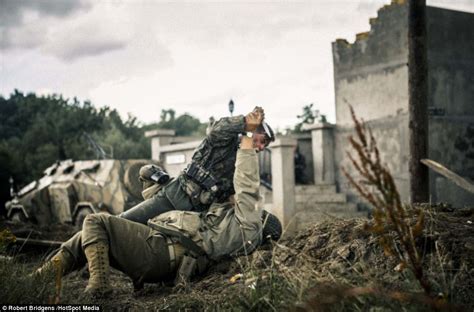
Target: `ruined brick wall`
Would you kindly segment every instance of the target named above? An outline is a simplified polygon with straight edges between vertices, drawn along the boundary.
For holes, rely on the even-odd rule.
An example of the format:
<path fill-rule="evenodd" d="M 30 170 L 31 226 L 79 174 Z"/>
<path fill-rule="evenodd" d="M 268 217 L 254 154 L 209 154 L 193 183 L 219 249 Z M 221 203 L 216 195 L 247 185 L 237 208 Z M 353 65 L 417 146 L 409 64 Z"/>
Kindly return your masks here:
<path fill-rule="evenodd" d="M 352 105 L 357 115 L 369 123 L 378 142 L 383 160 L 391 170 L 404 201 L 409 199 L 409 183 L 408 162 L 409 158 L 408 137 L 408 78 L 407 5 L 402 1 L 397 1 L 389 5 L 385 6 L 378 11 L 377 18 L 370 20 L 371 30 L 367 33 L 358 34 L 355 42 L 351 44 L 340 38 L 333 43 L 334 75 L 336 99 L 336 116 L 337 126 L 335 135 L 336 179 L 340 189 L 352 194 L 340 169 L 348 163 L 345 153 L 348 148 L 347 137 L 352 131 L 353 125 L 347 105 Z M 429 88 L 429 103 L 431 115 L 429 121 L 429 157 L 445 165 L 462 176 L 474 179 L 474 31 L 474 14 L 429 7 L 427 13 Z M 434 173 L 430 173 L 430 192 L 433 201 L 450 201 L 460 205 L 469 202 L 474 202 L 474 197 L 452 186 Z"/>
<path fill-rule="evenodd" d="M 349 148 L 347 137 L 353 133 L 353 123 L 350 115 L 349 104 L 353 107 L 358 117 L 363 119 L 369 123 L 377 140 L 383 161 L 391 170 L 403 199 L 407 201 L 409 193 L 408 155 L 408 76 L 407 9 L 406 5 L 394 3 L 379 9 L 377 18 L 370 20 L 371 28 L 370 32 L 357 35 L 354 43 L 350 44 L 344 40 L 336 40 L 333 44 L 333 50 L 336 108 L 336 120 L 337 126 L 335 134 L 336 180 L 340 189 L 348 194 L 353 199 L 357 201 L 357 197 L 351 191 L 341 169 L 345 167 L 351 171 L 351 167 L 345 153 Z"/>

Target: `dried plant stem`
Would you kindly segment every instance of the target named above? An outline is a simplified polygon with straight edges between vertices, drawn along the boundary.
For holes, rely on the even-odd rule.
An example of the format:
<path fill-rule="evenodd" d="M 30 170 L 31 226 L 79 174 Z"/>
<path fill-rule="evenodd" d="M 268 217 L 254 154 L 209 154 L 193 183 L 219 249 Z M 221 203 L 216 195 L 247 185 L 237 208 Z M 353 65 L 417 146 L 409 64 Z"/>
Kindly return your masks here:
<path fill-rule="evenodd" d="M 343 167 L 343 172 L 352 186 L 357 190 L 359 194 L 373 206 L 373 222 L 367 225 L 368 230 L 377 235 L 379 241 L 387 254 L 397 256 L 403 268 L 407 267 L 412 271 L 426 294 L 430 294 L 432 288 L 424 275 L 421 254 L 418 250 L 415 241 L 422 233 L 424 225 L 424 213 L 421 209 L 415 210 L 402 204 L 398 190 L 389 169 L 381 163 L 380 155 L 375 139 L 371 130 L 364 122 L 358 120 L 351 106 L 350 108 L 353 120 L 355 124 L 356 137 L 349 136 L 349 141 L 355 152 L 357 159 L 348 152 L 347 154 L 353 166 L 361 179 L 357 180 Z M 413 226 L 410 221 L 414 219 L 418 221 Z"/>

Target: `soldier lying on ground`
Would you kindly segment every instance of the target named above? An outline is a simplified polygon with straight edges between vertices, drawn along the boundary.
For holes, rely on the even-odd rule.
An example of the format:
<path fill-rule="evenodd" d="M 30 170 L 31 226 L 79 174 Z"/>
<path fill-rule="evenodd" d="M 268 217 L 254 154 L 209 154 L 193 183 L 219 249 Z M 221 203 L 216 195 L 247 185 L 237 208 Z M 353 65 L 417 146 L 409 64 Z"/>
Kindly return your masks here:
<path fill-rule="evenodd" d="M 160 215 L 148 221 L 148 226 L 107 214 L 92 214 L 87 216 L 83 225 L 83 230 L 64 243 L 57 254 L 35 272 L 41 274 L 55 267 L 65 274 L 88 263 L 90 276 L 86 292 L 94 296 L 102 296 L 111 292 L 109 284 L 109 264 L 131 277 L 136 288 L 142 287 L 144 282 L 158 282 L 173 279 L 177 273 L 179 278 L 187 279 L 190 272 L 201 272 L 211 263 L 228 256 L 237 256 L 251 253 L 267 238 L 279 239 L 281 232 L 281 224 L 273 219 L 268 222 L 263 222 L 261 209 L 259 203 L 259 172 L 257 155 L 251 138 L 243 136 L 240 148 L 237 152 L 233 185 L 236 193 L 223 203 L 213 203 L 207 213 L 173 210 Z"/>
<path fill-rule="evenodd" d="M 204 211 L 214 202 L 222 203 L 235 192 L 232 184 L 235 167 L 236 155 L 240 140 L 239 136 L 245 132 L 252 133 L 254 146 L 257 151 L 263 150 L 270 142 L 274 141 L 274 132 L 264 121 L 264 110 L 260 107 L 256 107 L 253 111 L 245 116 L 241 116 L 222 118 L 213 125 L 212 129 L 193 154 L 192 161 L 187 167 L 176 179 L 172 180 L 164 186 L 154 195 L 141 203 L 119 215 L 121 217 L 133 221 L 144 224 L 150 219 L 160 214 L 171 210 Z"/>

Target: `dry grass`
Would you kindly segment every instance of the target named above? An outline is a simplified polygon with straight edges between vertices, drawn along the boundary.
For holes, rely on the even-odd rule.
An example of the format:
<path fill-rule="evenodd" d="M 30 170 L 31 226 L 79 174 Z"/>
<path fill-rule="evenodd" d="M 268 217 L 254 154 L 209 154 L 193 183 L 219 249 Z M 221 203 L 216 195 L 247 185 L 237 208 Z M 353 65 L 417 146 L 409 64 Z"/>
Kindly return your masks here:
<path fill-rule="evenodd" d="M 359 176 L 358 178 L 351 176 L 345 168 L 345 174 L 350 183 L 364 199 L 368 201 L 373 207 L 373 220 L 367 224 L 367 229 L 377 237 L 386 254 L 397 258 L 399 262 L 398 268 L 401 272 L 406 268 L 411 270 L 427 295 L 431 295 L 431 285 L 424 275 L 422 253 L 416 244 L 416 240 L 421 236 L 425 225 L 424 221 L 425 215 L 423 210 L 415 207 L 402 204 L 399 193 L 388 167 L 382 164 L 376 141 L 370 128 L 362 121 L 358 120 L 351 106 L 350 108 L 353 120 L 355 125 L 356 137 L 349 136 L 349 141 L 358 158 L 347 151 L 347 155 Z"/>
<path fill-rule="evenodd" d="M 428 244 L 424 250 L 424 271 L 432 286 L 434 294 L 440 292 L 446 295 L 438 301 L 426 300 L 415 276 L 408 269 L 401 272 L 393 270 L 399 262 L 394 257 L 387 257 L 373 234 L 364 229 L 365 220 L 334 220 L 315 225 L 277 244 L 264 246 L 250 256 L 222 262 L 213 268 L 206 276 L 196 279 L 185 288 L 178 289 L 158 284 L 146 284 L 143 292 L 134 296 L 132 283 L 126 276 L 114 270 L 111 277 L 111 282 L 115 292 L 112 300 L 94 301 L 82 295 L 88 279 L 80 272 L 76 272 L 63 279 L 60 303 L 97 303 L 102 305 L 105 311 L 146 311 L 151 310 L 182 311 L 366 311 L 369 307 L 374 311 L 386 310 L 401 311 L 432 311 L 435 303 L 443 310 L 455 309 L 455 305 L 464 305 L 466 311 L 474 309 L 474 303 L 470 296 L 474 288 L 474 254 L 467 244 L 473 232 L 467 227 L 463 227 L 467 220 L 474 218 L 474 211 L 452 211 L 444 206 L 434 207 L 423 207 L 426 212 L 426 224 L 420 242 Z M 0 262 L 0 277 L 4 286 L 0 295 L 0 302 L 23 303 L 48 303 L 55 294 L 54 273 L 46 280 L 33 280 L 27 276 L 39 264 L 22 260 L 21 254 L 12 259 Z M 232 277 L 241 277 L 233 281 Z"/>
<path fill-rule="evenodd" d="M 204 276 L 183 287 L 174 288 L 163 285 L 148 285 L 138 294 L 133 295 L 131 282 L 121 273 L 113 271 L 111 283 L 115 291 L 114 300 L 94 301 L 81 295 L 87 280 L 79 271 L 63 279 L 61 295 L 58 300 L 63 303 L 97 303 L 102 305 L 105 311 L 146 311 L 150 310 L 177 311 L 416 311 L 469 311 L 474 309 L 474 246 L 471 241 L 474 236 L 474 229 L 469 221 L 474 219 L 474 209 L 456 210 L 444 205 L 432 206 L 428 205 L 404 206 L 388 169 L 382 165 L 376 143 L 369 129 L 353 115 L 356 126 L 357 137 L 349 139 L 356 152 L 356 157 L 348 154 L 360 177 L 347 177 L 365 199 L 374 206 L 374 218 L 369 222 L 360 219 L 327 221 L 299 232 L 293 237 L 262 247 L 250 256 L 224 261 L 216 265 Z M 49 303 L 58 293 L 53 273 L 46 280 L 34 280 L 27 276 L 33 269 L 34 263 L 24 263 L 15 258 L 0 261 L 0 276 L 3 284 L 0 302 L 19 303 Z"/>

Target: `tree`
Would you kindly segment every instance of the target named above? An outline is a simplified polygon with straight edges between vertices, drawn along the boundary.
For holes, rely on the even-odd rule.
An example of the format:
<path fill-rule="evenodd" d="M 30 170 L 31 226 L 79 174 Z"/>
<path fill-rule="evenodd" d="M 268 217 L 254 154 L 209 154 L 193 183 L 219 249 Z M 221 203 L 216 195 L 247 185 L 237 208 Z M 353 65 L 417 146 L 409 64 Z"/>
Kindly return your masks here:
<path fill-rule="evenodd" d="M 0 97 L 0 191 L 0 209 L 4 208 L 4 203 L 8 198 L 9 184 L 8 180 L 10 176 L 14 177 L 16 184 L 20 186 L 42 177 L 43 170 L 58 160 L 72 159 L 74 160 L 95 159 L 97 155 L 85 138 L 84 132 L 106 151 L 108 157 L 112 157 L 116 159 L 145 158 L 151 158 L 150 142 L 144 135 L 144 131 L 159 128 L 175 129 L 177 135 L 204 135 L 206 124 L 202 124 L 198 119 L 188 114 L 184 114 L 176 117 L 176 112 L 172 109 L 162 109 L 159 123 L 147 125 L 141 125 L 134 116 L 128 115 L 124 121 L 117 111 L 108 107 L 97 108 L 89 101 L 80 102 L 76 97 L 71 100 L 64 98 L 60 95 L 38 96 L 33 93 L 24 94 L 16 89 L 8 98 Z"/>
<path fill-rule="evenodd" d="M 143 128 L 146 130 L 150 130 L 158 128 L 161 129 L 171 129 L 175 130 L 177 136 L 189 136 L 193 135 L 200 136 L 204 136 L 207 124 L 199 122 L 200 120 L 186 113 L 177 117 L 176 116 L 176 112 L 172 109 L 162 109 L 160 116 L 160 122 L 147 125 Z"/>
<path fill-rule="evenodd" d="M 308 124 L 313 124 L 316 120 L 320 122 L 326 122 L 326 117 L 325 115 L 321 115 L 318 110 L 313 109 L 314 104 L 312 103 L 303 107 L 303 112 L 301 115 L 297 115 L 297 117 L 300 121 L 295 126 L 293 130 L 293 132 L 298 133 L 302 132 L 302 129 L 303 125 Z"/>
<path fill-rule="evenodd" d="M 124 123 L 117 112 L 107 107 L 97 109 L 88 101 L 80 102 L 75 98 L 71 100 L 65 99 L 60 95 L 54 95 L 37 97 L 34 93 L 24 94 L 17 90 L 7 98 L 0 97 L 0 190 L 9 190 L 9 176 L 14 177 L 15 183 L 20 186 L 41 177 L 44 169 L 56 161 L 70 158 L 75 160 L 88 159 L 94 159 L 96 155 L 84 138 L 83 133 L 87 133 L 107 149 L 115 151 L 116 158 L 150 158 L 149 144 L 144 136 L 142 128 L 131 115 Z M 0 195 L 0 206 L 2 209 L 8 196 L 8 191 L 2 191 Z"/>

